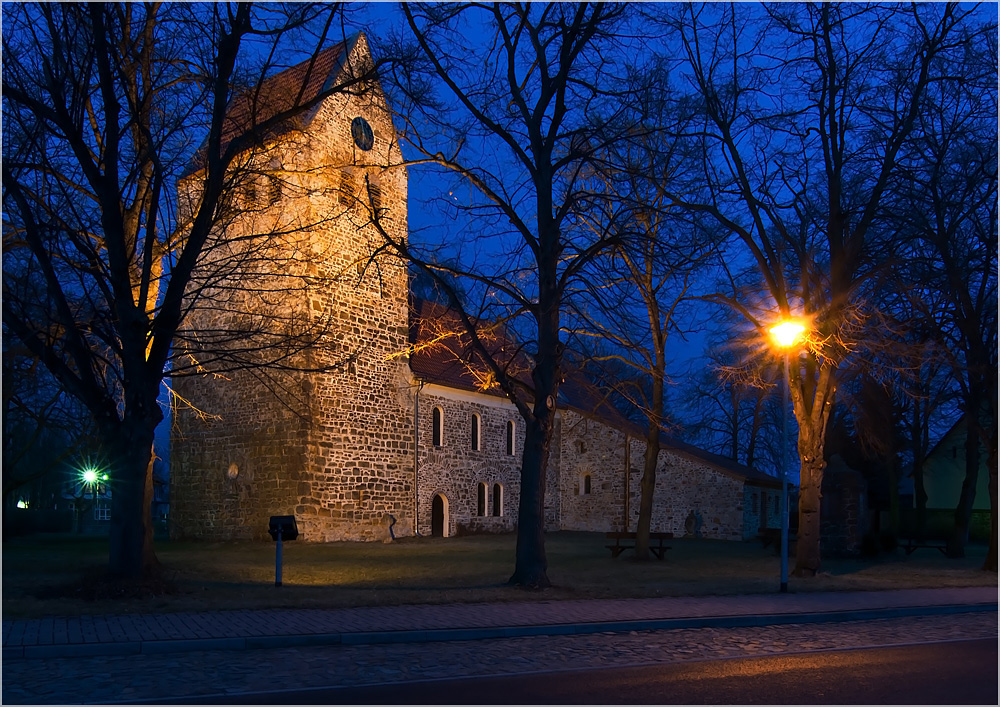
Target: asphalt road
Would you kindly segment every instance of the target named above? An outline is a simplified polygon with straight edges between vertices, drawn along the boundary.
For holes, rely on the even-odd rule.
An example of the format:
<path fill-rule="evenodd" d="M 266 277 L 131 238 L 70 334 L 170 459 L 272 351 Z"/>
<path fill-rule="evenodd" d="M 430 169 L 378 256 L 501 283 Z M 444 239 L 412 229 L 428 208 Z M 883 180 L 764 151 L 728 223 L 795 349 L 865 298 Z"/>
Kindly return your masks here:
<path fill-rule="evenodd" d="M 165 704 L 641 704 L 998 704 L 998 642 L 993 639 L 860 649 L 621 668 L 594 669 L 513 676 L 401 683 L 366 687 L 233 695 L 217 700 L 201 698 Z"/>

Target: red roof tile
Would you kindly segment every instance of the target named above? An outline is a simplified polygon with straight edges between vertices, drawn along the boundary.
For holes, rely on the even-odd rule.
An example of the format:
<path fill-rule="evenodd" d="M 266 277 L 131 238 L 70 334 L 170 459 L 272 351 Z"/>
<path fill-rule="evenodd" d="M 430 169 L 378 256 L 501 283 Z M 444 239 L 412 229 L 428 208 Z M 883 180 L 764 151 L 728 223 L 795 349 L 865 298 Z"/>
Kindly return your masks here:
<path fill-rule="evenodd" d="M 345 52 L 345 47 L 355 40 L 352 38 L 323 50 L 313 57 L 265 79 L 259 86 L 235 95 L 230 101 L 222 130 L 221 150 L 225 151 L 232 140 L 239 136 L 252 132 L 255 127 L 281 113 L 306 104 L 327 88 L 339 72 Z M 260 137 L 261 141 L 275 138 L 306 126 L 312 111 L 307 110 L 293 117 L 270 126 Z M 188 174 L 204 168 L 207 145 L 203 145 L 196 154 L 187 170 Z"/>
<path fill-rule="evenodd" d="M 457 313 L 444 305 L 411 297 L 410 316 L 410 342 L 414 348 L 410 358 L 410 366 L 415 376 L 427 382 L 460 389 L 480 392 L 503 397 L 504 393 L 495 382 L 495 377 L 480 355 L 473 350 L 472 341 Z M 523 382 L 528 381 L 531 363 L 527 356 L 518 352 L 516 344 L 501 328 L 474 320 L 477 326 L 482 325 L 478 335 L 494 358 L 511 374 Z"/>

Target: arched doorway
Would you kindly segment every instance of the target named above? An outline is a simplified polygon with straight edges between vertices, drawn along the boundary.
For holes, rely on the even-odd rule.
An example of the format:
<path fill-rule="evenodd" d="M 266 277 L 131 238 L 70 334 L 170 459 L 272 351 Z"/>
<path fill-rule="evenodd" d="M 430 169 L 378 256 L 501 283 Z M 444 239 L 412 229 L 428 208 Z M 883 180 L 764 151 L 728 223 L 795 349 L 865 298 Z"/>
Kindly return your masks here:
<path fill-rule="evenodd" d="M 431 533 L 432 537 L 447 537 L 448 519 L 448 507 L 447 500 L 442 494 L 436 494 L 432 501 Z"/>

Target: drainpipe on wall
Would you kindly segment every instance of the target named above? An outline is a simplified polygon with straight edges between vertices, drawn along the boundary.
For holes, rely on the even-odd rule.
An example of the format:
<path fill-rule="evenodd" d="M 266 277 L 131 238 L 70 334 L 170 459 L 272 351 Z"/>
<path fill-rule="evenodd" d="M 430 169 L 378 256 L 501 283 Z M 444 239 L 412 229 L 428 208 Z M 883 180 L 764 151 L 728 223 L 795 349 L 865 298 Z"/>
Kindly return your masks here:
<path fill-rule="evenodd" d="M 630 450 L 629 437 L 626 433 L 625 438 L 625 472 L 624 495 L 624 503 L 623 528 L 623 532 L 628 532 L 629 524 L 629 509 L 630 489 L 630 472 L 631 468 L 630 459 Z"/>
<path fill-rule="evenodd" d="M 419 537 L 419 514 L 418 510 L 419 498 L 419 485 L 418 481 L 419 463 L 419 395 L 425 383 L 421 380 L 417 380 L 418 384 L 414 398 L 414 527 L 414 535 Z"/>

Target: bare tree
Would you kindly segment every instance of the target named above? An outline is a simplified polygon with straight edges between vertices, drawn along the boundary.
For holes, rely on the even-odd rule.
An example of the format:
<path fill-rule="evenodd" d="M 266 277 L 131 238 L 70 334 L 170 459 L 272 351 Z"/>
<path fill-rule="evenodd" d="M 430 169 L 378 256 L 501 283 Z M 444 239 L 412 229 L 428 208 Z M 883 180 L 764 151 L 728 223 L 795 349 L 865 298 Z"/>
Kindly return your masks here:
<path fill-rule="evenodd" d="M 155 566 L 150 518 L 153 430 L 163 417 L 157 399 L 191 295 L 195 266 L 234 255 L 211 247 L 238 205 L 240 187 L 256 176 L 247 155 L 259 148 L 272 130 L 345 86 L 335 85 L 262 116 L 253 111 L 255 92 L 280 47 L 313 43 L 315 56 L 338 27 L 338 6 L 51 4 L 7 7 L 3 29 L 4 192 L 4 324 L 92 414 L 109 459 L 112 500 L 109 570 L 132 578 Z M 190 171 L 197 145 L 197 200 L 177 205 L 172 182 Z M 234 123 L 230 110 L 237 95 L 250 96 L 245 122 Z M 250 332 L 265 339 L 277 332 L 265 322 L 250 322 Z M 261 355 L 244 357 L 244 365 L 261 364 Z"/>
<path fill-rule="evenodd" d="M 396 77 L 397 95 L 407 103 L 399 112 L 409 120 L 404 137 L 417 156 L 410 164 L 432 163 L 452 189 L 446 197 L 466 230 L 450 233 L 448 246 L 461 268 L 444 267 L 443 254 L 387 237 L 386 246 L 438 280 L 496 383 L 525 420 L 525 446 L 522 460 L 516 560 L 511 584 L 533 587 L 549 586 L 544 545 L 545 472 L 554 422 L 564 347 L 561 335 L 563 309 L 575 290 L 584 286 L 579 279 L 585 264 L 618 241 L 612 224 L 597 234 L 578 228 L 577 218 L 597 199 L 588 167 L 605 145 L 628 134 L 629 97 L 627 37 L 618 34 L 631 10 L 623 5 L 497 3 L 450 5 L 403 5 L 410 35 L 411 61 Z M 476 333 L 476 321 L 499 322 L 519 337 L 523 350 L 531 354 L 530 385 L 506 369 L 511 358 L 497 360 Z M 467 298 L 460 299 L 441 274 L 454 275 L 466 283 Z"/>
<path fill-rule="evenodd" d="M 666 392 L 673 336 L 684 336 L 677 310 L 689 299 L 690 288 L 714 248 L 713 237 L 698 224 L 671 212 L 666 185 L 672 181 L 678 159 L 668 134 L 678 134 L 661 112 L 655 121 L 640 115 L 640 124 L 655 122 L 658 130 L 647 130 L 645 138 L 611 145 L 605 160 L 602 182 L 609 198 L 582 219 L 597 232 L 618 217 L 628 237 L 590 268 L 596 286 L 589 288 L 576 313 L 583 322 L 577 332 L 582 338 L 598 337 L 612 352 L 591 356 L 596 361 L 614 361 L 624 365 L 630 374 L 604 377 L 616 391 L 642 413 L 646 428 L 644 457 L 636 532 L 636 559 L 649 560 L 649 536 L 661 439 L 667 423 Z"/>
<path fill-rule="evenodd" d="M 911 302 L 919 317 L 918 323 L 936 343 L 960 389 L 967 435 L 965 449 L 966 473 L 955 515 L 955 528 L 948 546 L 949 555 L 963 557 L 981 461 L 980 446 L 986 447 L 992 484 L 991 505 L 994 527 L 996 522 L 995 488 L 997 444 L 997 133 L 997 59 L 995 26 L 979 41 L 969 43 L 945 65 L 936 68 L 928 94 L 927 109 L 921 113 L 913 139 L 902 163 L 905 167 L 897 198 L 890 204 L 900 232 L 912 238 L 907 270 L 924 287 L 912 293 Z M 996 542 L 994 538 L 986 564 L 996 570 Z M 949 81 L 950 76 L 962 76 L 960 83 Z"/>
<path fill-rule="evenodd" d="M 836 394 L 838 371 L 860 347 L 878 312 L 866 306 L 861 287 L 885 263 L 876 229 L 885 192 L 898 168 L 899 153 L 915 129 L 935 67 L 945 53 L 960 50 L 969 35 L 961 31 L 970 12 L 951 6 L 870 6 L 822 4 L 755 7 L 686 6 L 670 11 L 669 25 L 676 31 L 682 56 L 678 69 L 703 107 L 705 122 L 698 138 L 704 148 L 704 190 L 699 194 L 676 194 L 677 202 L 711 215 L 738 238 L 759 270 L 763 290 L 755 300 L 731 301 L 750 319 L 763 340 L 774 320 L 796 316 L 807 321 L 809 336 L 804 352 L 792 358 L 790 389 L 799 430 L 798 445 L 801 467 L 796 575 L 812 576 L 820 569 L 820 492 L 823 475 L 825 432 Z"/>

